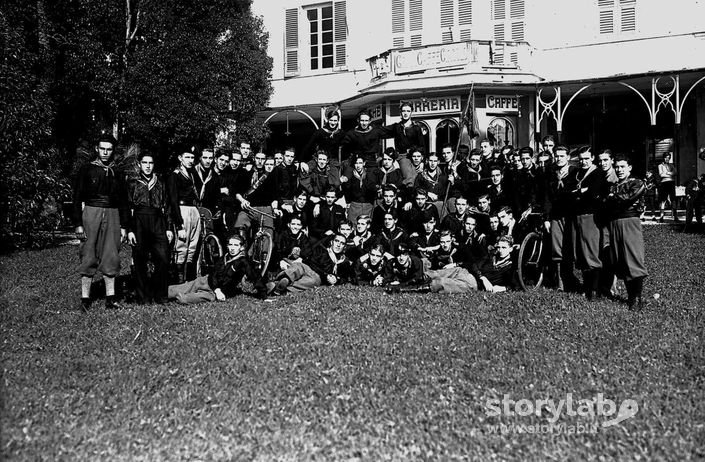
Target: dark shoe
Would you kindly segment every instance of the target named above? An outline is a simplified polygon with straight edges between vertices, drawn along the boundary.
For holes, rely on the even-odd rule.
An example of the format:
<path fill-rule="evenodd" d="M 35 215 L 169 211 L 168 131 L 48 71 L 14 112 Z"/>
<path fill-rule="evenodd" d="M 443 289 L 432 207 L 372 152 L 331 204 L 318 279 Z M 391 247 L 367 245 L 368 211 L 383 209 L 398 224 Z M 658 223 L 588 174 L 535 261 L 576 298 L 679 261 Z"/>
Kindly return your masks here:
<path fill-rule="evenodd" d="M 120 310 L 124 309 L 124 307 L 116 301 L 114 296 L 107 296 L 105 300 L 105 308 L 108 309 L 116 310 Z"/>
<path fill-rule="evenodd" d="M 645 307 L 645 303 L 642 298 L 643 297 L 638 296 L 640 297 L 633 297 L 628 300 L 628 308 L 630 311 L 639 312 Z"/>
<path fill-rule="evenodd" d="M 396 294 L 401 292 L 401 286 L 399 285 L 391 285 L 386 288 L 386 292 L 392 294 Z"/>
<path fill-rule="evenodd" d="M 422 284 L 418 285 L 403 286 L 399 288 L 399 292 L 406 293 L 426 293 L 431 292 L 431 288 L 430 284 Z"/>
<path fill-rule="evenodd" d="M 92 301 L 90 297 L 86 298 L 82 297 L 81 299 L 81 303 L 77 310 L 79 310 L 85 313 L 87 313 L 90 309 Z"/>
<path fill-rule="evenodd" d="M 291 281 L 286 277 L 284 277 L 277 281 L 274 291 L 275 294 L 281 295 L 285 293 L 286 293 L 288 285 L 289 285 Z"/>

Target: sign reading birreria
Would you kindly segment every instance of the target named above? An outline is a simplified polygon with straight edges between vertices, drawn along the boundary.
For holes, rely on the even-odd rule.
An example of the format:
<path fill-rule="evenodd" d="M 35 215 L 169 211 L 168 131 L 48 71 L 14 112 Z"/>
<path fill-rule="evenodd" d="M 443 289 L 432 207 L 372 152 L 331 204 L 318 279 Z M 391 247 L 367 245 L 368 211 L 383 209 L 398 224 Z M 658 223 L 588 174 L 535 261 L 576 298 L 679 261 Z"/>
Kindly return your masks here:
<path fill-rule="evenodd" d="M 461 96 L 449 96 L 447 97 L 434 97 L 408 100 L 412 104 L 413 116 L 437 114 L 453 112 L 457 113 L 462 111 L 461 104 Z"/>
<path fill-rule="evenodd" d="M 519 106 L 518 97 L 515 95 L 486 95 L 486 107 L 488 112 L 515 113 L 519 112 Z"/>

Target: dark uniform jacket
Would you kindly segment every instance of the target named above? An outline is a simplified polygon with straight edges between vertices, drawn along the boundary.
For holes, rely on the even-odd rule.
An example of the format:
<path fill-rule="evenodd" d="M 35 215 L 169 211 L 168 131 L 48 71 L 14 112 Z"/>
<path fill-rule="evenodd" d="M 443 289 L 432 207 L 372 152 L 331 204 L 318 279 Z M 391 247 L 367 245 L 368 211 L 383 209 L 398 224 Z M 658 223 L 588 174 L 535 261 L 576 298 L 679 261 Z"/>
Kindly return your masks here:
<path fill-rule="evenodd" d="M 125 200 L 125 185 L 120 177 L 119 179 L 111 165 L 104 165 L 98 159 L 85 165 L 79 170 L 74 188 L 73 205 L 73 220 L 75 226 L 82 226 L 82 202 L 87 206 L 107 208 L 118 208 L 120 212 L 121 227 L 125 227 L 128 221 L 128 212 Z"/>
<path fill-rule="evenodd" d="M 645 185 L 643 181 L 639 179 L 630 177 L 613 185 L 609 188 L 609 193 L 606 199 L 607 213 L 609 218 L 613 220 L 627 218 L 639 217 L 643 208 L 642 202 L 645 191 Z"/>
<path fill-rule="evenodd" d="M 231 297 L 235 295 L 239 292 L 238 286 L 245 277 L 254 284 L 255 288 L 261 295 L 265 290 L 265 281 L 245 256 L 241 256 L 233 258 L 226 254 L 225 256 L 217 261 L 213 272 L 208 275 L 208 284 L 212 290 L 220 289 L 227 298 Z"/>
<path fill-rule="evenodd" d="M 391 259 L 386 263 L 384 273 L 384 283 L 387 284 L 394 282 L 398 282 L 403 285 L 414 285 L 423 283 L 424 279 L 423 264 L 419 258 L 413 255 L 409 255 L 410 260 L 408 266 L 403 266 L 399 263 L 397 258 Z"/>
<path fill-rule="evenodd" d="M 180 215 L 179 210 L 172 209 L 168 200 L 166 186 L 162 180 L 154 173 L 152 178 L 148 179 L 142 175 L 129 180 L 127 186 L 127 199 L 129 210 L 133 212 L 137 210 L 145 210 L 158 214 L 166 219 L 166 227 L 177 221 L 176 215 Z M 134 215 L 130 213 L 126 228 L 129 230 L 134 230 Z"/>
<path fill-rule="evenodd" d="M 333 275 L 339 280 L 336 284 L 341 284 L 350 282 L 354 280 L 354 276 L 353 265 L 350 259 L 343 254 L 338 257 L 338 261 L 334 261 L 329 254 L 328 248 L 320 247 L 315 247 L 311 255 L 305 261 L 320 277 L 323 284 L 328 284 L 326 276 Z"/>

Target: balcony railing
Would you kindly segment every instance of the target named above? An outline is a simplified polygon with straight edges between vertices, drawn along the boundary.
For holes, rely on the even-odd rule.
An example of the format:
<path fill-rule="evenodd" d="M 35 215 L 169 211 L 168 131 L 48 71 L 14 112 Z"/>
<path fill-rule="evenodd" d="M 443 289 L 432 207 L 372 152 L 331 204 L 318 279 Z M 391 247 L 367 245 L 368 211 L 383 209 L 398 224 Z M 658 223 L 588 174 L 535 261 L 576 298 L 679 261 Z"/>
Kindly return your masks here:
<path fill-rule="evenodd" d="M 374 82 L 394 76 L 429 73 L 445 72 L 459 70 L 467 72 L 480 72 L 510 70 L 526 70 L 531 53 L 528 42 L 500 42 L 473 40 L 435 45 L 408 48 L 392 49 L 381 54 L 367 59 L 371 73 L 371 81 Z"/>

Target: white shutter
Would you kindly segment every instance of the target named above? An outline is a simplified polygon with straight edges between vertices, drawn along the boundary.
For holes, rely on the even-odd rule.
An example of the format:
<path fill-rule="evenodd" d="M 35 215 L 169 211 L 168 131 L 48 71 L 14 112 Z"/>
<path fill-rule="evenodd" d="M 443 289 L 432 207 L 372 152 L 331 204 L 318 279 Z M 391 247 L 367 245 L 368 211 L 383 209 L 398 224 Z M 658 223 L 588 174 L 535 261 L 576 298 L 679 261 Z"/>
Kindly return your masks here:
<path fill-rule="evenodd" d="M 440 15 L 441 37 L 442 43 L 448 43 L 453 42 L 456 38 L 453 32 L 455 24 L 455 13 L 454 4 L 455 0 L 440 0 Z"/>
<path fill-rule="evenodd" d="M 599 11 L 599 34 L 610 34 L 614 32 L 614 13 L 613 9 L 605 9 Z"/>
<path fill-rule="evenodd" d="M 506 8 L 505 0 L 493 0 L 493 20 L 504 20 L 506 17 Z"/>
<path fill-rule="evenodd" d="M 285 9 L 285 76 L 294 76 L 300 74 L 299 58 L 299 54 L 298 50 L 299 46 L 299 13 L 298 8 Z"/>
<path fill-rule="evenodd" d="M 409 31 L 414 32 L 422 31 L 423 27 L 423 7 L 422 0 L 409 0 Z"/>
<path fill-rule="evenodd" d="M 394 48 L 399 48 L 404 47 L 404 34 L 406 29 L 405 24 L 406 23 L 405 6 L 406 0 L 392 0 L 392 23 L 393 45 Z"/>
<path fill-rule="evenodd" d="M 396 48 L 407 46 L 421 46 L 423 42 L 423 0 L 392 0 L 392 23 L 393 45 Z"/>
<path fill-rule="evenodd" d="M 620 28 L 621 32 L 632 32 L 636 31 L 636 2 L 622 2 L 621 11 L 621 26 Z"/>
<path fill-rule="evenodd" d="M 472 0 L 458 0 L 458 23 L 460 34 L 460 40 L 463 41 L 471 40 L 472 12 Z"/>
<path fill-rule="evenodd" d="M 346 44 L 347 36 L 346 5 L 346 0 L 335 1 L 333 5 L 334 9 L 334 56 L 334 68 L 337 70 L 343 70 L 347 68 L 347 58 L 346 54 L 347 50 Z"/>

